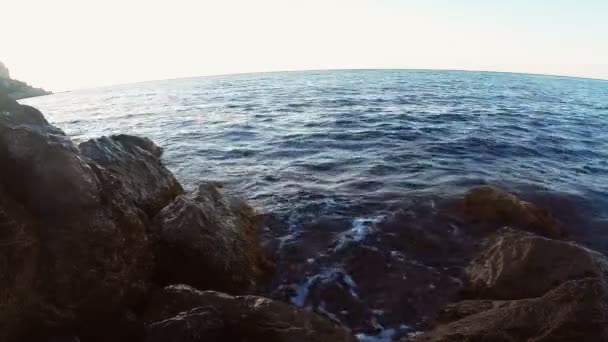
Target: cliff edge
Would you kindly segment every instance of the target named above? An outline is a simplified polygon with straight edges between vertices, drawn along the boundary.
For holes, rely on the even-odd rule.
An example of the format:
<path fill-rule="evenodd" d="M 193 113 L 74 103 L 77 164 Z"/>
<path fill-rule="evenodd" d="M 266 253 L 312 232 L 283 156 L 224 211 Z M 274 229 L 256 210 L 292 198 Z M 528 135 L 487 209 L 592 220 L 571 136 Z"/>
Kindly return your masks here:
<path fill-rule="evenodd" d="M 52 93 L 40 88 L 36 88 L 31 86 L 24 82 L 17 80 L 15 80 L 10 77 L 10 73 L 7 67 L 0 61 L 0 93 L 6 94 L 15 100 L 20 99 L 37 96 L 47 95 Z"/>

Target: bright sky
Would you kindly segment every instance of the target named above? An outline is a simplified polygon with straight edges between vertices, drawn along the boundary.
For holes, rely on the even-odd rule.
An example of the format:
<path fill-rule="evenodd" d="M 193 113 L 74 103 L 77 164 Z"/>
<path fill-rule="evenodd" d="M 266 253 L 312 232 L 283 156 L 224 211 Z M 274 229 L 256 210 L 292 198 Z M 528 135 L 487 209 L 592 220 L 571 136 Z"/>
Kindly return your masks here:
<path fill-rule="evenodd" d="M 408 68 L 486 70 L 556 74 L 608 79 L 608 0 L 191 0 L 0 0 L 1 16 L 0 60 L 10 69 L 13 77 L 54 91 L 158 79 L 245 72 L 283 70 L 349 68 Z"/>

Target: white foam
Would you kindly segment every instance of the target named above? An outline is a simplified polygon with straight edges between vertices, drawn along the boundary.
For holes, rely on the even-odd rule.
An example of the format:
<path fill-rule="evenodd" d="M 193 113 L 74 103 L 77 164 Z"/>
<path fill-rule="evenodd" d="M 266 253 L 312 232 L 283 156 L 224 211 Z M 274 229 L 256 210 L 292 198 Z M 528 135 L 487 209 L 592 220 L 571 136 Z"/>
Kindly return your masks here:
<path fill-rule="evenodd" d="M 339 250 L 350 244 L 350 243 L 363 241 L 367 236 L 375 231 L 374 225 L 381 223 L 385 218 L 384 214 L 376 217 L 366 218 L 355 218 L 352 223 L 351 228 L 347 231 L 341 234 L 337 241 L 334 249 Z"/>
<path fill-rule="evenodd" d="M 290 241 L 294 240 L 298 237 L 296 233 L 292 233 L 280 237 L 276 239 L 279 241 L 279 249 L 282 249 L 286 243 L 290 242 Z"/>
<path fill-rule="evenodd" d="M 401 262 L 405 260 L 406 258 L 404 254 L 398 251 L 394 251 L 396 250 L 390 252 L 391 256 L 392 257 L 396 259 L 396 260 Z"/>
<path fill-rule="evenodd" d="M 328 317 L 332 320 L 338 323 L 341 323 L 340 319 L 334 314 L 328 311 L 326 308 L 325 302 L 321 302 L 318 308 L 317 307 L 317 311 L 323 314 Z"/>
<path fill-rule="evenodd" d="M 379 316 L 384 315 L 384 310 L 379 309 L 375 309 L 371 311 L 373 315 Z"/>
<path fill-rule="evenodd" d="M 411 332 L 407 334 L 407 336 L 409 339 L 413 339 L 417 337 L 422 335 L 424 333 L 420 331 L 416 331 L 418 332 Z"/>
<path fill-rule="evenodd" d="M 337 285 L 343 288 L 346 287 L 354 298 L 359 299 L 356 289 L 357 286 L 353 278 L 342 269 L 338 267 L 334 268 L 329 268 L 324 270 L 320 273 L 308 277 L 296 288 L 294 297 L 292 295 L 291 302 L 295 305 L 303 307 L 310 292 L 310 288 L 317 282 L 326 283 L 336 282 Z"/>
<path fill-rule="evenodd" d="M 361 334 L 356 334 L 357 339 L 361 342 L 392 342 L 393 338 L 396 333 L 396 329 L 384 329 L 377 334 L 375 335 L 370 335 L 359 333 Z"/>

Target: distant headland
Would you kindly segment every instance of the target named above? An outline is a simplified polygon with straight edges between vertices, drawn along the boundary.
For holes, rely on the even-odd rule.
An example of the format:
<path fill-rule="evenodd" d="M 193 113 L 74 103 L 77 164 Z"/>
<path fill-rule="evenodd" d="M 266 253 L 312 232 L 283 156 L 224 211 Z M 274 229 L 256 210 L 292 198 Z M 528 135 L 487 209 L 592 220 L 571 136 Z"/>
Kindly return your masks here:
<path fill-rule="evenodd" d="M 36 88 L 31 86 L 24 82 L 17 80 L 15 80 L 10 77 L 10 73 L 7 67 L 0 61 L 0 93 L 6 94 L 14 99 L 20 99 L 37 96 L 47 95 L 52 93 L 40 88 Z"/>

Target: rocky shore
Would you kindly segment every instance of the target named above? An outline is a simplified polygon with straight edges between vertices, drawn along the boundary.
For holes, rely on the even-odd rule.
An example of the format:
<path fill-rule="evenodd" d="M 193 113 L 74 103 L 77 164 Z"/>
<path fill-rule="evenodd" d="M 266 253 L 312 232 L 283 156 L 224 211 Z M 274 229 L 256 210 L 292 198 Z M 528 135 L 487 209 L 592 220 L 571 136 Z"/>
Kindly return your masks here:
<path fill-rule="evenodd" d="M 52 93 L 40 88 L 35 88 L 24 82 L 17 80 L 11 78 L 8 68 L 0 61 L 0 93 L 3 93 L 14 99 L 20 99 L 51 94 Z"/>
<path fill-rule="evenodd" d="M 104 137 L 75 145 L 64 132 L 48 123 L 39 111 L 0 94 L 0 318 L 0 341 L 138 341 L 145 342 L 226 341 L 357 341 L 352 332 L 331 317 L 261 296 L 279 261 L 269 257 L 260 231 L 263 216 L 243 200 L 223 193 L 221 184 L 203 181 L 195 190 L 187 193 L 161 160 L 162 149 L 147 138 L 123 135 Z M 471 189 L 453 209 L 475 222 L 476 234 L 482 242 L 461 275 L 462 285 L 456 296 L 441 297 L 443 307 L 430 331 L 411 335 L 408 340 L 429 341 L 608 341 L 608 260 L 604 255 L 568 241 L 564 228 L 547 210 L 494 187 L 484 186 Z M 411 237 L 412 248 L 425 249 L 425 241 Z"/>

